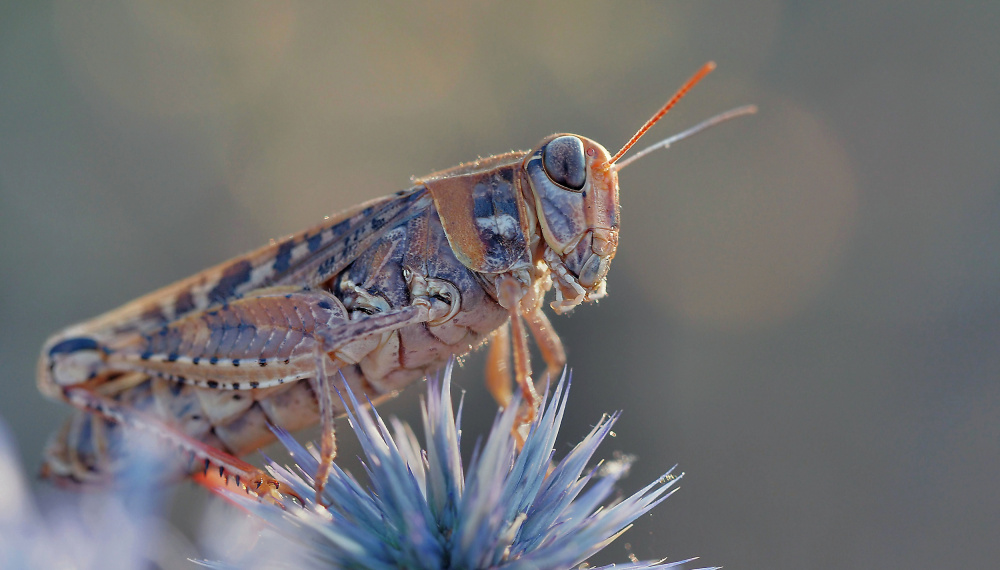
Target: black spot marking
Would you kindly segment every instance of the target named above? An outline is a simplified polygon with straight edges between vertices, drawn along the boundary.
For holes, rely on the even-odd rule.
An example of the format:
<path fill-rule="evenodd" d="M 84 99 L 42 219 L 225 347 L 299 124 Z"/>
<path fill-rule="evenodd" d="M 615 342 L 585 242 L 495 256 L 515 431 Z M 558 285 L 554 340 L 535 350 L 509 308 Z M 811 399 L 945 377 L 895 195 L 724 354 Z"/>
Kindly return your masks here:
<path fill-rule="evenodd" d="M 175 362 L 177 361 L 179 357 L 178 353 L 174 352 L 168 354 L 167 358 L 167 362 Z"/>
<path fill-rule="evenodd" d="M 177 376 L 176 375 L 175 380 L 179 385 L 183 385 L 187 382 L 186 377 L 182 376 Z"/>
<path fill-rule="evenodd" d="M 267 360 L 263 358 L 259 359 L 258 363 L 260 367 L 264 367 L 267 366 Z"/>
<path fill-rule="evenodd" d="M 165 326 L 160 329 L 158 334 L 161 336 L 166 336 L 169 332 L 169 327 Z"/>
<path fill-rule="evenodd" d="M 290 299 L 292 298 L 292 294 L 286 294 L 285 297 L 285 299 Z"/>
<path fill-rule="evenodd" d="M 237 393 L 232 396 L 233 401 L 238 401 L 242 399 L 242 395 L 238 393 Z M 234 389 L 238 387 L 238 384 L 234 384 Z"/>
<path fill-rule="evenodd" d="M 215 389 L 219 387 L 219 382 L 214 380 L 207 380 L 206 385 L 210 388 Z"/>
<path fill-rule="evenodd" d="M 143 360 L 148 360 L 152 357 L 153 353 L 151 351 L 147 350 L 140 355 L 140 359 Z"/>
<path fill-rule="evenodd" d="M 219 475 L 221 478 L 224 474 L 224 468 L 223 466 L 219 466 Z"/>
<path fill-rule="evenodd" d="M 336 265 L 339 259 L 335 256 L 331 256 L 325 260 L 318 266 L 317 271 L 317 275 L 322 276 L 327 275 Z"/>
<path fill-rule="evenodd" d="M 322 301 L 318 303 L 319 307 L 325 310 L 331 310 L 332 306 L 329 302 L 325 301 Z"/>
<path fill-rule="evenodd" d="M 260 383 L 256 381 L 253 381 L 249 382 L 249 384 L 252 390 L 258 388 L 259 384 Z"/>
<path fill-rule="evenodd" d="M 210 460 L 205 458 L 204 463 L 204 475 L 207 475 L 208 471 L 210 467 Z"/>
<path fill-rule="evenodd" d="M 288 358 L 287 358 L 282 362 L 286 365 L 288 365 L 290 363 L 290 359 Z"/>
<path fill-rule="evenodd" d="M 385 220 L 379 217 L 376 217 L 371 220 L 371 226 L 373 230 L 377 230 L 385 225 Z"/>
<path fill-rule="evenodd" d="M 240 383 L 236 382 L 235 381 L 232 385 L 232 388 L 235 390 L 239 390 L 240 388 Z M 237 394 L 238 395 L 234 396 L 234 399 L 239 399 L 239 395 Z"/>
<path fill-rule="evenodd" d="M 83 350 L 97 350 L 98 344 L 94 339 L 86 337 L 78 337 L 65 340 L 58 343 L 51 348 L 49 352 L 50 357 L 55 355 L 75 352 Z"/>
<path fill-rule="evenodd" d="M 170 393 L 174 396 L 179 396 L 183 389 L 183 385 L 180 383 L 169 383 L 169 389 Z"/>
<path fill-rule="evenodd" d="M 209 302 L 212 304 L 220 303 L 235 296 L 237 288 L 249 281 L 253 267 L 249 261 L 245 260 L 233 264 L 226 269 L 216 286 L 208 293 Z"/>
<path fill-rule="evenodd" d="M 174 311 L 175 317 L 183 315 L 188 313 L 195 309 L 195 305 L 192 292 L 190 291 L 185 291 L 179 295 L 175 301 Z"/>
<path fill-rule="evenodd" d="M 149 321 L 157 321 L 162 322 L 167 320 L 166 316 L 160 307 L 152 307 L 143 312 L 139 319 Z"/>
<path fill-rule="evenodd" d="M 214 356 L 209 359 L 209 363 L 212 365 L 216 365 L 218 363 L 219 359 L 219 358 Z"/>
<path fill-rule="evenodd" d="M 494 210 L 493 197 L 487 186 L 483 184 L 477 184 L 475 190 L 477 191 L 473 198 L 474 210 L 474 218 L 488 218 L 494 215 Z"/>
<path fill-rule="evenodd" d="M 281 244 L 278 249 L 274 263 L 272 267 L 275 273 L 279 274 L 286 271 L 289 268 L 291 259 L 291 254 L 295 244 L 294 240 L 289 239 Z"/>
<path fill-rule="evenodd" d="M 351 221 L 352 220 L 348 219 L 338 223 L 329 230 L 333 232 L 333 236 L 336 237 L 343 233 L 347 231 L 347 228 L 351 227 Z"/>
<path fill-rule="evenodd" d="M 240 365 L 240 360 L 238 359 L 233 359 L 232 361 L 232 365 L 235 367 L 239 367 Z"/>
<path fill-rule="evenodd" d="M 197 357 L 193 357 L 192 362 L 193 365 L 199 365 L 201 360 L 201 357 L 199 356 L 195 356 Z"/>
<path fill-rule="evenodd" d="M 322 244 L 322 232 L 315 235 L 308 237 L 306 241 L 307 241 L 308 247 L 310 253 L 314 252 L 319 249 Z"/>

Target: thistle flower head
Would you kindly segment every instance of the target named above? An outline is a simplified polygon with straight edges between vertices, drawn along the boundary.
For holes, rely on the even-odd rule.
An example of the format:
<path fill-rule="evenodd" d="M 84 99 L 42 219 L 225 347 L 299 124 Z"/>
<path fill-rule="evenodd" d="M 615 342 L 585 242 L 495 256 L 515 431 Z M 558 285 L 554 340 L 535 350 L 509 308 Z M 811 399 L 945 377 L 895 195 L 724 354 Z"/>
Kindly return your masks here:
<path fill-rule="evenodd" d="M 421 569 L 458 568 L 552 569 L 576 567 L 618 537 L 631 523 L 667 497 L 678 478 L 668 473 L 622 501 L 608 503 L 617 481 L 627 471 L 628 460 L 590 467 L 591 458 L 618 416 L 605 416 L 567 455 L 554 464 L 554 444 L 565 409 L 570 382 L 567 373 L 544 401 L 520 452 L 512 435 L 519 402 L 515 401 L 498 415 L 484 444 L 477 445 L 467 469 L 463 468 L 460 452 L 461 404 L 457 413 L 452 409 L 450 365 L 439 382 L 431 380 L 422 406 L 425 441 L 423 448 L 409 426 L 392 418 L 387 425 L 372 407 L 365 408 L 350 391 L 343 395 L 349 404 L 348 419 L 361 443 L 368 487 L 335 464 L 323 492 L 324 506 L 313 501 L 318 454 L 295 441 L 286 431 L 275 431 L 297 465 L 290 469 L 270 460 L 268 468 L 279 481 L 305 500 L 304 505 L 289 498 L 277 505 L 260 503 L 233 492 L 232 498 L 266 521 L 291 546 L 259 548 L 236 563 L 237 568 L 272 566 L 277 562 L 319 568 Z M 669 568 L 685 562 L 634 561 L 614 568 Z"/>

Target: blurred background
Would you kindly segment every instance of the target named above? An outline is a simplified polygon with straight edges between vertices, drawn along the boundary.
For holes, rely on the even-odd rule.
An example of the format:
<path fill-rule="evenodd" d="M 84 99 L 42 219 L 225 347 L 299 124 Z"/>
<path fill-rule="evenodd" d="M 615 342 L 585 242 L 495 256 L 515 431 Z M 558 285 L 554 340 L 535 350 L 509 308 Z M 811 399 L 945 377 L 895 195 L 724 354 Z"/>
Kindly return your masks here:
<path fill-rule="evenodd" d="M 553 319 L 567 346 L 575 376 L 562 448 L 576 442 L 605 411 L 625 411 L 601 456 L 620 451 L 640 457 L 622 490 L 631 493 L 676 463 L 687 473 L 680 491 L 611 546 L 597 561 L 701 556 L 701 563 L 732 568 L 991 567 L 1000 562 L 1000 381 L 1000 3 L 792 1 L 612 3 L 603 2 L 378 4 L 299 2 L 63 1 L 0 3 L 0 363 L 0 416 L 12 428 L 29 472 L 37 468 L 44 442 L 69 411 L 37 394 L 33 378 L 37 352 L 47 335 L 352 205 L 406 187 L 410 178 L 484 155 L 529 148 L 551 132 L 579 132 L 616 150 L 698 67 L 711 58 L 720 66 L 650 133 L 646 145 L 730 107 L 755 102 L 762 110 L 642 160 L 621 174 L 622 234 L 605 301 Z M 495 407 L 482 387 L 483 354 L 474 354 L 455 377 L 466 393 L 466 446 L 487 429 Z M 172 519 L 195 546 L 205 534 L 205 491 L 181 484 Z M 418 388 L 380 409 L 416 420 Z M 344 435 L 342 457 L 354 456 L 352 437 Z"/>

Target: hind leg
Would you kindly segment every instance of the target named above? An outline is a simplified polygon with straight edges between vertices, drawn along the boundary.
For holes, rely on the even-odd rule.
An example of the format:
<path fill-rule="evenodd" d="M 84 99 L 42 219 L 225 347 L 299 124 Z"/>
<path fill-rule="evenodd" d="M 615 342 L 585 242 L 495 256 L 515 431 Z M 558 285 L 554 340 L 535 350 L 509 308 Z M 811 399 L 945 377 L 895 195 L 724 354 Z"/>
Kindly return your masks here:
<path fill-rule="evenodd" d="M 151 415 L 135 409 L 131 406 L 84 388 L 70 387 L 62 390 L 66 401 L 80 411 L 98 415 L 113 422 L 117 425 L 151 434 L 182 454 L 186 455 L 192 464 L 199 464 L 206 474 L 213 466 L 218 469 L 220 477 L 233 478 L 236 486 L 247 492 L 262 495 L 272 489 L 279 489 L 279 483 L 258 468 L 204 442 L 194 439 Z M 66 440 L 72 445 L 73 438 Z"/>
<path fill-rule="evenodd" d="M 193 438 L 146 411 L 137 408 L 144 395 L 136 389 L 150 378 L 145 372 L 118 372 L 108 369 L 106 362 L 109 351 L 91 337 L 77 336 L 50 343 L 40 360 L 37 379 L 39 388 L 47 396 L 67 402 L 81 413 L 73 417 L 67 425 L 50 443 L 47 450 L 48 463 L 43 469 L 43 473 L 62 483 L 103 483 L 112 471 L 108 432 L 117 426 L 141 430 L 167 442 L 194 461 L 202 461 L 205 470 L 213 465 L 219 468 L 221 474 L 229 474 L 240 484 L 250 485 L 255 492 L 265 481 L 272 488 L 278 485 L 262 471 L 206 443 Z M 95 414 L 103 420 L 92 419 L 88 414 Z"/>

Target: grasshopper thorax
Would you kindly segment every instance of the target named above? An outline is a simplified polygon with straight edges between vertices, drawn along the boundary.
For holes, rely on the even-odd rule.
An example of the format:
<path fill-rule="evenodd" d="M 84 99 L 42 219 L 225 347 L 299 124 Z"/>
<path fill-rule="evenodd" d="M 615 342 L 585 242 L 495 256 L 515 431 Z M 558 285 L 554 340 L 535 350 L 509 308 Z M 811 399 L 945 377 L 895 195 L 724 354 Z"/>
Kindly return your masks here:
<path fill-rule="evenodd" d="M 525 157 L 522 167 L 531 191 L 533 206 L 544 243 L 541 254 L 553 277 L 557 297 L 551 306 L 558 313 L 563 313 L 584 302 L 597 300 L 605 295 L 607 271 L 617 249 L 619 225 L 619 203 L 617 173 L 610 166 L 610 153 L 601 145 L 585 137 L 569 134 L 557 134 L 549 137 Z"/>

